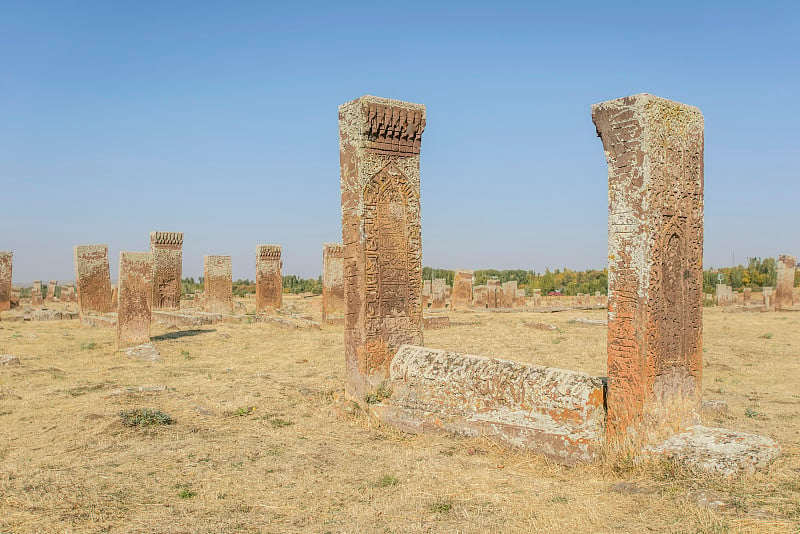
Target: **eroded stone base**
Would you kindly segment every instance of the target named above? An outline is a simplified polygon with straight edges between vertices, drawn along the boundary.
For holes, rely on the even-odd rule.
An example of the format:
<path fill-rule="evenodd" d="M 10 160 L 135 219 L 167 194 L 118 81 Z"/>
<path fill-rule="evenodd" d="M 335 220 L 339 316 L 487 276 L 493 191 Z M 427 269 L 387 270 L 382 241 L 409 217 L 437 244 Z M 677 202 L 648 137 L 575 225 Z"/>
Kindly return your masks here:
<path fill-rule="evenodd" d="M 387 423 L 409 432 L 442 431 L 472 436 L 483 435 L 512 447 L 539 452 L 561 463 L 570 464 L 594 460 L 603 444 L 605 434 L 604 379 L 576 372 L 408 345 L 403 345 L 391 362 L 389 385 L 391 396 L 374 410 Z"/>
<path fill-rule="evenodd" d="M 753 434 L 697 425 L 690 428 L 685 432 L 672 436 L 659 445 L 648 448 L 644 451 L 663 455 L 693 468 L 726 476 L 742 473 L 752 473 L 758 469 L 763 468 L 780 455 L 780 448 L 777 442 L 769 438 Z"/>
<path fill-rule="evenodd" d="M 145 361 L 160 362 L 164 361 L 156 347 L 151 343 L 145 343 L 137 346 L 121 349 L 125 353 L 127 357 Z"/>

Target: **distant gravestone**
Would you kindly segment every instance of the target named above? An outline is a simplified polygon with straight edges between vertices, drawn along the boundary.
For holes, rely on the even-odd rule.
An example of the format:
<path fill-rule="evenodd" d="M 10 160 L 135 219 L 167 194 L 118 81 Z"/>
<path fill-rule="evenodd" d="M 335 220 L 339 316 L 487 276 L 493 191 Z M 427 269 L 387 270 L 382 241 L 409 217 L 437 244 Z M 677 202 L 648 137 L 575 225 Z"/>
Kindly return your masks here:
<path fill-rule="evenodd" d="M 512 281 L 508 281 L 501 284 L 502 292 L 502 299 L 499 307 L 506 308 L 511 308 L 516 305 L 517 293 L 517 281 L 513 280 Z"/>
<path fill-rule="evenodd" d="M 13 253 L 9 251 L 0 251 L 0 311 L 6 311 L 11 309 L 12 268 L 13 258 Z"/>
<path fill-rule="evenodd" d="M 777 278 L 775 298 L 775 306 L 777 310 L 788 308 L 793 305 L 793 296 L 796 262 L 796 257 L 785 255 L 779 255 L 777 265 Z"/>
<path fill-rule="evenodd" d="M 103 244 L 96 245 L 79 245 L 74 247 L 74 261 L 76 277 L 76 286 L 78 306 L 81 318 L 88 314 L 93 313 L 103 314 L 112 310 L 112 296 L 107 245 Z"/>
<path fill-rule="evenodd" d="M 207 312 L 227 314 L 231 314 L 233 310 L 232 279 L 232 267 L 231 256 L 210 255 L 204 257 L 204 307 Z"/>
<path fill-rule="evenodd" d="M 154 310 L 176 310 L 180 309 L 182 267 L 182 254 L 183 232 L 171 232 L 155 231 L 150 233 L 150 250 L 153 256 L 153 293 L 152 306 Z"/>
<path fill-rule="evenodd" d="M 445 278 L 434 278 L 432 281 L 431 309 L 444 309 L 447 305 L 446 298 L 447 286 Z"/>
<path fill-rule="evenodd" d="M 592 105 L 592 118 L 602 142 L 608 164 L 609 194 L 609 288 L 607 432 L 610 440 L 646 442 L 665 437 L 698 422 L 701 402 L 702 346 L 703 157 L 704 137 L 704 118 L 697 108 L 646 94 L 640 94 Z"/>
<path fill-rule="evenodd" d="M 472 306 L 472 291 L 474 280 L 474 275 L 473 271 L 463 270 L 456 270 L 454 274 L 454 279 L 451 297 L 451 309 L 464 309 Z"/>
<path fill-rule="evenodd" d="M 282 296 L 283 292 L 281 246 L 277 245 L 258 245 L 256 252 L 256 313 L 273 313 L 282 307 Z"/>
<path fill-rule="evenodd" d="M 150 333 L 153 291 L 154 268 L 153 263 L 154 255 L 149 252 L 120 252 L 117 321 L 117 345 L 120 349 L 139 345 L 150 342 Z"/>
<path fill-rule="evenodd" d="M 399 346 L 405 343 L 422 344 L 422 284 L 420 198 L 420 156 L 422 132 L 425 128 L 425 106 L 371 96 L 365 96 L 340 106 L 339 112 L 342 230 L 344 253 L 346 389 L 347 394 L 359 401 L 387 380 L 391 360 Z"/>
<path fill-rule="evenodd" d="M 57 285 L 57 281 L 53 280 L 50 280 L 47 289 L 47 293 L 45 299 L 48 302 L 54 302 L 55 298 L 55 294 Z"/>
<path fill-rule="evenodd" d="M 322 298 L 322 316 L 323 322 L 329 318 L 334 318 L 342 317 L 344 313 L 343 247 L 341 243 L 324 243 L 323 248 Z"/>
<path fill-rule="evenodd" d="M 34 280 L 31 292 L 31 306 L 38 307 L 43 305 L 42 286 L 41 280 Z"/>

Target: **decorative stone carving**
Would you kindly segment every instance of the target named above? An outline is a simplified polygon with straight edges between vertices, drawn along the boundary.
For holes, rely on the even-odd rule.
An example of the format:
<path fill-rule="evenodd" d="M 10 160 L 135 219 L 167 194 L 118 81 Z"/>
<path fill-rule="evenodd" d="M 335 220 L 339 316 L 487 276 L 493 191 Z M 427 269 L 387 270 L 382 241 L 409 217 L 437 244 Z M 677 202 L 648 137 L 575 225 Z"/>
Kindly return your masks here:
<path fill-rule="evenodd" d="M 281 249 L 280 245 L 257 245 L 256 250 L 256 313 L 274 312 L 282 307 L 282 295 L 283 291 Z"/>
<path fill-rule="evenodd" d="M 76 277 L 76 286 L 78 305 L 81 321 L 85 315 L 92 313 L 102 314 L 112 311 L 112 296 L 108 255 L 108 247 L 105 243 L 95 245 L 79 245 L 74 247 L 74 261 Z"/>
<path fill-rule="evenodd" d="M 345 311 L 344 302 L 344 270 L 343 247 L 341 243 L 324 243 L 323 248 L 322 297 L 322 316 L 323 322 L 329 318 L 334 318 L 343 317 Z"/>
<path fill-rule="evenodd" d="M 453 286 L 451 298 L 451 309 L 464 309 L 472 306 L 472 290 L 474 282 L 474 275 L 473 271 L 465 270 L 456 270 L 454 276 Z"/>
<path fill-rule="evenodd" d="M 125 348 L 139 345 L 150 342 L 151 313 L 152 309 L 154 266 L 154 254 L 149 252 L 120 252 L 118 295 L 117 326 L 117 348 Z"/>
<path fill-rule="evenodd" d="M 180 309 L 182 267 L 182 254 L 183 232 L 167 232 L 155 231 L 150 233 L 150 250 L 153 255 L 153 293 L 152 306 L 154 310 L 176 310 Z"/>
<path fill-rule="evenodd" d="M 213 313 L 231 314 L 233 310 L 232 279 L 232 267 L 231 256 L 210 255 L 204 257 L 204 299 L 203 299 L 205 311 Z"/>
<path fill-rule="evenodd" d="M 779 310 L 792 307 L 793 303 L 793 296 L 796 261 L 796 257 L 785 255 L 779 255 L 777 265 L 777 278 L 775 298 L 775 308 Z"/>
<path fill-rule="evenodd" d="M 11 309 L 12 268 L 13 260 L 13 252 L 7 251 L 0 251 L 0 311 L 6 311 Z"/>

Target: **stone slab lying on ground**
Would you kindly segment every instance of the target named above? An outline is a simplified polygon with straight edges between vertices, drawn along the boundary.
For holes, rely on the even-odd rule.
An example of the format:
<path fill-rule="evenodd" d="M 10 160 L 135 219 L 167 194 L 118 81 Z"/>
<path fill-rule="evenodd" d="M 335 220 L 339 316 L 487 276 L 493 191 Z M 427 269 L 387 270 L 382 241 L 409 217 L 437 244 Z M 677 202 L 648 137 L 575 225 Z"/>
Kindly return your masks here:
<path fill-rule="evenodd" d="M 777 442 L 767 437 L 719 428 L 714 428 L 696 425 L 684 432 L 672 436 L 659 445 L 648 447 L 645 451 L 663 455 L 693 468 L 726 476 L 742 473 L 752 473 L 757 469 L 763 468 L 780 455 L 780 448 Z"/>
<path fill-rule="evenodd" d="M 31 313 L 32 320 L 37 321 L 64 320 L 72 320 L 77 319 L 79 315 L 78 312 L 63 311 L 47 309 L 42 309 L 38 310 L 33 310 Z"/>
<path fill-rule="evenodd" d="M 573 323 L 595 325 L 608 326 L 608 320 L 584 318 L 580 317 L 578 318 L 574 318 L 569 320 L 568 322 Z"/>
<path fill-rule="evenodd" d="M 102 327 L 107 328 L 116 327 L 117 321 L 116 317 L 112 314 L 109 314 L 101 316 L 84 315 L 81 320 L 83 326 L 92 327 Z"/>
<path fill-rule="evenodd" d="M 704 399 L 701 405 L 701 409 L 703 413 L 714 415 L 727 415 L 729 411 L 729 406 L 727 402 L 723 400 Z"/>
<path fill-rule="evenodd" d="M 450 320 L 449 316 L 431 316 L 423 318 L 423 329 L 442 329 L 450 327 Z"/>
<path fill-rule="evenodd" d="M 531 328 L 548 331 L 555 331 L 559 328 L 555 325 L 539 322 L 523 322 L 522 325 Z"/>
<path fill-rule="evenodd" d="M 510 446 L 542 453 L 559 462 L 568 464 L 594 460 L 604 440 L 604 379 L 577 372 L 403 344 L 392 361 L 390 371 L 391 395 L 374 410 L 387 423 L 409 432 L 441 431 L 473 436 L 482 435 Z"/>
<path fill-rule="evenodd" d="M 0 355 L 0 366 L 20 366 L 20 361 L 17 356 L 9 355 Z"/>
<path fill-rule="evenodd" d="M 145 343 L 143 344 L 122 349 L 120 350 L 125 353 L 127 357 L 145 361 L 160 362 L 164 361 L 156 347 L 151 343 Z"/>

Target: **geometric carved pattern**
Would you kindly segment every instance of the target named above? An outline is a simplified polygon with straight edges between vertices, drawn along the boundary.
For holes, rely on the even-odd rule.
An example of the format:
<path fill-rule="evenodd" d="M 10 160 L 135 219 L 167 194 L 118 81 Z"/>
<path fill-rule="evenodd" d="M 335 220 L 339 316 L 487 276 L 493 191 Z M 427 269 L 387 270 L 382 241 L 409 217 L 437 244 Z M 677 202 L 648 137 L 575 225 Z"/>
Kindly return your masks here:
<path fill-rule="evenodd" d="M 281 247 L 277 245 L 257 245 L 256 257 L 256 312 L 261 313 L 267 311 L 274 312 L 282 307 L 282 272 Z"/>
<path fill-rule="evenodd" d="M 118 298 L 117 335 L 117 348 L 123 348 L 148 343 L 150 339 L 151 311 L 151 302 L 153 291 L 153 254 L 148 252 L 120 252 Z"/>
<path fill-rule="evenodd" d="M 697 422 L 701 397 L 702 363 L 702 300 L 703 196 L 703 119 L 699 109 L 649 95 L 641 94 L 592 106 L 592 117 L 602 141 L 608 165 L 609 197 L 609 289 L 607 433 L 613 441 L 654 441 Z"/>
<path fill-rule="evenodd" d="M 151 232 L 150 236 L 151 250 L 153 257 L 153 287 L 152 308 L 158 310 L 176 310 L 180 308 L 181 279 L 182 275 L 182 254 L 183 232 Z"/>
<path fill-rule="evenodd" d="M 230 314 L 233 310 L 232 281 L 232 268 L 230 256 L 224 256 L 213 255 L 204 257 L 204 303 L 205 311 L 213 313 Z"/>
<path fill-rule="evenodd" d="M 6 251 L 0 251 L 0 311 L 6 311 L 11 309 L 12 277 L 12 267 L 13 253 Z"/>
<path fill-rule="evenodd" d="M 108 247 L 104 244 L 96 245 L 79 245 L 74 247 L 74 260 L 78 306 L 81 317 L 90 313 L 105 313 L 112 310 L 111 287 L 108 254 Z"/>
<path fill-rule="evenodd" d="M 344 312 L 344 290 L 343 267 L 343 247 L 341 243 L 323 243 L 323 250 L 322 295 L 322 315 L 323 321 L 332 317 L 337 317 L 341 318 Z"/>

